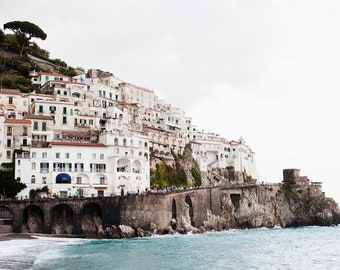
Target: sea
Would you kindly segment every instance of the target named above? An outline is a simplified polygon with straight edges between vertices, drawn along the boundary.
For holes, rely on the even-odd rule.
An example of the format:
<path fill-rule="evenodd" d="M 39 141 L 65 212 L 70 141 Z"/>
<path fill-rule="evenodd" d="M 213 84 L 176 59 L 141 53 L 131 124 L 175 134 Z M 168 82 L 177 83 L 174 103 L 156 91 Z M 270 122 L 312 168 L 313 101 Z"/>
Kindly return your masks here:
<path fill-rule="evenodd" d="M 51 269 L 56 270 L 73 269 L 91 269 L 158 270 L 162 269 L 185 270 L 207 269 L 211 270 L 228 269 L 340 269 L 340 227 L 314 227 L 284 228 L 276 227 L 271 229 L 267 228 L 240 230 L 231 230 L 220 232 L 210 232 L 202 234 L 170 235 L 143 238 L 100 240 L 41 237 L 34 239 L 17 239 L 0 242 L 0 269 Z"/>

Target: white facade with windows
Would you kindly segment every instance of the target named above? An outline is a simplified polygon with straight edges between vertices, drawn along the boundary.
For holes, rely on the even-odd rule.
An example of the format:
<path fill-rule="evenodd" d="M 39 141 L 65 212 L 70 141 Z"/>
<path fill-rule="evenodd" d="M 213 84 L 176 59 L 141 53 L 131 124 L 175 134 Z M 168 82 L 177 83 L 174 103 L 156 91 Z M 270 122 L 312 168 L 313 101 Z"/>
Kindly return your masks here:
<path fill-rule="evenodd" d="M 146 137 L 114 133 L 101 135 L 100 141 L 104 143 L 51 142 L 48 148 L 31 148 L 31 153 L 22 153 L 16 155 L 15 177 L 28 186 L 18 194 L 19 198 L 25 198 L 30 196 L 30 192 L 47 186 L 52 196 L 84 196 L 88 197 L 95 196 L 108 196 L 126 194 L 130 192 L 144 192 L 150 188 L 149 169 L 149 155 L 148 151 L 149 143 Z"/>
<path fill-rule="evenodd" d="M 193 156 L 198 163 L 202 172 L 206 172 L 213 168 L 222 168 L 233 167 L 235 171 L 245 173 L 253 179 L 258 179 L 258 173 L 256 169 L 256 163 L 255 154 L 249 146 L 245 145 L 245 142 L 241 137 L 239 141 L 233 141 L 229 142 L 211 133 L 200 133 L 200 139 L 193 140 L 191 143 L 192 150 L 193 152 Z"/>

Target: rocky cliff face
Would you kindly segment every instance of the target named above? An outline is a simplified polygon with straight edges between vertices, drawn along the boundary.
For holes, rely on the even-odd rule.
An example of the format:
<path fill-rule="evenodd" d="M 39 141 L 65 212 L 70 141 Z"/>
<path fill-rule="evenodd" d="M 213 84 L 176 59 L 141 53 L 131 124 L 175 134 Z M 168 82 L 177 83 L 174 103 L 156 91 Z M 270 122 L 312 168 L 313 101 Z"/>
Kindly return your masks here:
<path fill-rule="evenodd" d="M 277 225 L 284 227 L 311 226 L 311 225 L 322 226 L 328 226 L 340 224 L 340 212 L 338 206 L 334 200 L 326 197 L 322 192 L 315 194 L 310 192 L 310 188 L 302 188 L 298 184 L 288 185 L 284 183 L 275 186 L 257 185 L 242 190 L 242 194 L 235 194 L 231 191 L 226 190 L 221 197 L 222 213 L 217 216 L 208 211 L 208 219 L 204 223 L 204 229 L 212 230 L 219 230 L 229 228 L 247 228 L 270 227 Z"/>
<path fill-rule="evenodd" d="M 322 192 L 315 194 L 311 193 L 308 188 L 303 189 L 298 185 L 294 185 L 289 188 L 284 184 L 277 184 L 273 185 L 243 185 L 242 188 L 221 188 L 220 193 L 220 212 L 217 214 L 206 208 L 206 220 L 194 227 L 189 205 L 185 204 L 181 217 L 177 220 L 173 218 L 169 221 L 169 225 L 163 228 L 157 225 L 160 221 L 155 219 L 150 225 L 150 231 L 145 231 L 135 226 L 130 227 L 121 225 L 117 227 L 105 228 L 101 235 L 106 238 L 118 238 L 139 236 L 140 237 L 149 236 L 153 234 L 160 234 L 185 233 L 189 232 L 196 233 L 200 233 L 213 230 L 218 231 L 230 229 L 240 229 L 266 227 L 270 228 L 276 226 L 287 227 L 308 226 L 312 225 L 323 226 L 330 226 L 340 224 L 340 212 L 338 206 L 333 199 L 326 198 Z"/>

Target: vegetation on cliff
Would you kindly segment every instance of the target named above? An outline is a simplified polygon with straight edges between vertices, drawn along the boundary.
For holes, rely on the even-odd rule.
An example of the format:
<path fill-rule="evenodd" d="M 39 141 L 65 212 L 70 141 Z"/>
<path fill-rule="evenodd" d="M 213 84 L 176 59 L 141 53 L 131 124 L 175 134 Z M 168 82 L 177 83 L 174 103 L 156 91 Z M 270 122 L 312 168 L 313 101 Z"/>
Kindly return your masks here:
<path fill-rule="evenodd" d="M 150 170 L 151 187 L 156 188 L 176 187 L 193 186 L 198 187 L 202 185 L 202 178 L 198 163 L 192 157 L 191 149 L 189 144 L 185 146 L 183 154 L 176 154 L 173 150 L 171 153 L 174 159 L 174 166 L 168 164 L 165 160 L 161 159 L 161 162 L 157 163 L 155 169 Z"/>
<path fill-rule="evenodd" d="M 4 88 L 18 89 L 24 93 L 30 92 L 39 90 L 31 83 L 29 72 L 33 70 L 38 71 L 55 72 L 63 74 L 67 76 L 75 76 L 78 74 L 77 69 L 67 65 L 68 64 L 60 59 L 50 59 L 48 51 L 41 48 L 31 38 L 38 38 L 44 40 L 47 38 L 47 34 L 38 26 L 30 22 L 14 21 L 4 24 L 4 28 L 13 31 L 13 34 L 6 34 L 0 28 L 0 63 L 1 85 Z M 42 61 L 34 61 L 29 55 L 36 57 Z M 45 64 L 40 64 L 43 60 Z"/>
<path fill-rule="evenodd" d="M 4 25 L 4 29 L 8 29 L 14 32 L 16 40 L 20 48 L 19 58 L 21 58 L 24 50 L 25 46 L 29 45 L 30 40 L 33 38 L 38 38 L 44 40 L 47 38 L 47 35 L 40 27 L 33 23 L 26 21 L 13 21 L 5 24 Z"/>

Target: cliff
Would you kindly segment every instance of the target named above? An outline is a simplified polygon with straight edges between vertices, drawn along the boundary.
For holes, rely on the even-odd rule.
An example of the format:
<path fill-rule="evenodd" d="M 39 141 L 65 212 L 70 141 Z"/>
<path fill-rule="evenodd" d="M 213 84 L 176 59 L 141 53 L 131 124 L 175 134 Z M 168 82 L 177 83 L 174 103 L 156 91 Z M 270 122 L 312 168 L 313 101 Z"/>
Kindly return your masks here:
<path fill-rule="evenodd" d="M 313 226 L 311 225 L 324 226 L 338 225 L 340 222 L 340 212 L 337 204 L 333 199 L 325 197 L 322 191 L 320 183 L 310 183 L 307 177 L 299 177 L 299 170 L 293 169 L 284 170 L 284 179 L 282 184 L 270 185 L 254 185 L 252 189 L 250 186 L 242 188 L 242 192 L 235 192 L 234 188 L 227 189 L 222 193 L 221 200 L 221 204 L 222 210 L 220 215 L 214 215 L 209 211 L 208 218 L 204 223 L 205 229 L 210 229 L 218 230 L 228 228 L 247 228 L 270 227 L 278 225 L 282 227 Z"/>
<path fill-rule="evenodd" d="M 325 197 L 320 183 L 311 183 L 307 177 L 299 177 L 299 170 L 287 168 L 284 172 L 284 179 L 282 183 L 276 184 L 257 184 L 229 185 L 222 187 L 195 189 L 189 191 L 141 197 L 127 197 L 121 209 L 121 223 L 129 226 L 135 230 L 134 236 L 144 236 L 152 234 L 184 233 L 188 232 L 199 233 L 213 230 L 217 231 L 231 229 L 239 229 L 280 226 L 285 227 L 310 226 L 331 226 L 340 224 L 340 212 L 338 206 L 333 199 Z M 103 236 L 107 237 L 114 234 L 117 238 L 116 227 L 107 229 Z"/>

